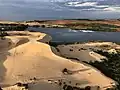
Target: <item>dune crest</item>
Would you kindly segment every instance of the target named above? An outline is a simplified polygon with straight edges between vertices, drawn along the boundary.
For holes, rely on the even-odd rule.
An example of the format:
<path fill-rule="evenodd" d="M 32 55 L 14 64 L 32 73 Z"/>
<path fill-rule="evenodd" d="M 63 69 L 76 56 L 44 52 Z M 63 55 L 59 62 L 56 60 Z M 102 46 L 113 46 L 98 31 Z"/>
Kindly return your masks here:
<path fill-rule="evenodd" d="M 3 42 L 7 42 L 7 39 L 8 39 L 12 40 L 9 43 L 11 42 L 11 48 L 8 48 L 8 46 L 4 46 L 4 50 L 6 50 L 6 52 L 2 53 L 0 48 L 1 55 L 0 56 L 0 57 L 2 61 L 2 67 L 0 64 L 0 73 L 3 73 L 3 75 L 0 74 L 0 77 L 1 75 L 3 79 L 0 82 L 0 86 L 10 85 L 8 86 L 10 87 L 3 87 L 3 90 L 20 90 L 20 88 L 15 88 L 17 87 L 13 85 L 18 82 L 27 83 L 29 84 L 29 89 L 27 90 L 60 90 L 61 87 L 59 85 L 55 84 L 60 80 L 64 81 L 64 82 L 74 86 L 75 86 L 77 82 L 79 84 L 78 87 L 95 86 L 100 86 L 101 90 L 105 90 L 108 87 L 112 87 L 113 84 L 114 86 L 116 82 L 113 80 L 105 76 L 100 72 L 93 68 L 89 66 L 85 65 L 81 63 L 74 62 L 68 59 L 63 58 L 54 54 L 51 50 L 51 47 L 47 44 L 40 42 L 46 35 L 47 34 L 36 32 L 10 32 L 8 33 L 12 35 L 5 38 L 8 38 Z M 72 72 L 76 72 L 69 75 L 66 75 L 61 71 L 65 68 L 66 68 L 70 70 Z M 6 58 L 3 58 L 3 55 L 4 53 L 5 55 Z M 49 42 L 50 39 L 47 40 L 44 41 Z M 21 36 L 19 34 L 25 34 Z M 70 82 L 71 80 L 71 84 Z"/>

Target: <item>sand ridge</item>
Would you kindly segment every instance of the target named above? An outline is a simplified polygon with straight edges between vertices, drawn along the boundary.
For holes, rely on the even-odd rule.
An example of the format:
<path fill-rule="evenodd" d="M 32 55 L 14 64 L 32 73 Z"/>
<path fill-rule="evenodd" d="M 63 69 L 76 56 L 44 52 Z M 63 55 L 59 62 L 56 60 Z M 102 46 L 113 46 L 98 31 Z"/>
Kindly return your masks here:
<path fill-rule="evenodd" d="M 47 44 L 38 41 L 41 39 L 42 40 L 46 35 L 47 34 L 36 32 L 27 32 L 26 31 L 27 35 L 19 36 L 17 32 L 12 32 L 12 36 L 7 36 L 6 38 L 11 40 L 11 43 L 16 44 L 11 46 L 11 48 L 6 50 L 4 58 L 3 59 L 3 54 L 0 55 L 2 65 L 0 65 L 0 73 L 4 73 L 2 75 L 0 74 L 1 78 L 2 76 L 2 81 L 1 79 L 0 84 L 1 86 L 10 85 L 9 87 L 4 87 L 3 90 L 20 90 L 20 88 L 14 88 L 17 86 L 11 86 L 18 82 L 29 83 L 29 90 L 60 90 L 58 89 L 62 88 L 54 83 L 53 82 L 56 82 L 62 79 L 66 83 L 70 81 L 73 82 L 70 84 L 74 86 L 77 83 L 79 83 L 78 87 L 93 86 L 100 86 L 101 90 L 105 90 L 107 85 L 107 87 L 110 87 L 116 83 L 115 81 L 105 76 L 95 69 L 89 66 L 85 65 L 81 63 L 74 62 L 68 59 L 63 58 L 54 54 L 51 49 L 51 47 Z M 65 67 L 66 68 L 72 71 L 77 72 L 70 75 L 64 75 L 62 72 L 62 71 Z M 37 81 L 31 81 L 31 78 L 35 78 L 33 77 L 37 78 Z M 24 30 L 23 32 L 18 32 L 20 33 L 25 34 Z M 52 79 L 52 84 L 50 82 L 48 81 Z M 6 45 L 4 48 L 8 48 Z M 45 40 L 48 42 L 50 41 Z M 0 50 L 1 52 L 1 48 Z"/>

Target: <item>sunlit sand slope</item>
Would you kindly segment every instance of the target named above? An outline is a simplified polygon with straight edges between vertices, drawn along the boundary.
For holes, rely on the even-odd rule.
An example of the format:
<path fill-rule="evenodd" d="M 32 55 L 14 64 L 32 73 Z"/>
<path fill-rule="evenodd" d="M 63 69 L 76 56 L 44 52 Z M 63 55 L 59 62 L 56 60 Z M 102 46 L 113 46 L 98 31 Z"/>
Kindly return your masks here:
<path fill-rule="evenodd" d="M 59 80 L 62 80 L 70 85 L 75 86 L 77 82 L 78 83 L 77 87 L 94 86 L 100 86 L 101 90 L 105 90 L 106 87 L 110 87 L 115 84 L 115 81 L 114 81 L 109 78 L 108 78 L 102 74 L 97 70 L 92 67 L 85 65 L 81 63 L 74 62 L 68 59 L 63 58 L 56 55 L 51 51 L 51 47 L 45 43 L 39 42 L 46 34 L 36 32 L 32 33 L 31 32 L 27 32 L 27 34 L 22 36 L 16 35 L 15 33 L 19 33 L 17 32 L 14 32 L 14 34 L 14 35 L 6 37 L 7 39 L 3 40 L 5 41 L 0 41 L 1 42 L 2 42 L 0 50 L 0 85 L 5 88 L 2 89 L 5 90 L 20 90 L 21 87 L 11 86 L 18 82 L 27 83 L 29 83 L 29 90 L 60 90 L 61 87 L 57 84 Z M 66 68 L 71 71 L 71 73 L 66 75 L 61 71 L 65 68 Z M 20 32 L 20 33 L 24 33 L 25 32 Z M 4 87 L 5 86 L 10 86 L 8 87 Z M 33 79 L 34 77 L 34 81 Z"/>

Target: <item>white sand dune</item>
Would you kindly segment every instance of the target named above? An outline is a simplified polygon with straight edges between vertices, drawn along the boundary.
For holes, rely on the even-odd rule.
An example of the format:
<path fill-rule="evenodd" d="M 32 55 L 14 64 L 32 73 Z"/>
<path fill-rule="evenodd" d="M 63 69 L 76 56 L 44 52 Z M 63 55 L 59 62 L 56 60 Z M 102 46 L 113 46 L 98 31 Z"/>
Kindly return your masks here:
<path fill-rule="evenodd" d="M 6 38 L 10 39 L 11 43 L 16 44 L 9 48 L 7 44 L 8 40 L 2 41 L 0 41 L 1 42 L 5 44 L 0 44 L 3 49 L 3 46 L 5 51 L 6 50 L 3 54 L 1 51 L 1 50 L 4 51 L 0 48 L 1 55 L 0 53 L 0 86 L 8 85 L 12 85 L 18 82 L 30 83 L 29 86 L 29 90 L 60 90 L 60 88 L 62 88 L 55 84 L 51 84 L 48 80 L 53 80 L 53 82 L 57 82 L 58 80 L 63 79 L 64 82 L 68 82 L 71 81 L 73 86 L 77 83 L 80 83 L 79 87 L 90 86 L 96 86 L 96 85 L 100 86 L 101 90 L 105 90 L 105 87 L 111 86 L 115 84 L 115 81 L 105 76 L 100 72 L 89 66 L 85 65 L 81 63 L 74 62 L 72 61 L 58 56 L 53 53 L 52 54 L 51 48 L 50 46 L 44 43 L 38 42 L 38 40 L 42 39 L 46 34 L 35 32 L 27 32 L 27 34 L 26 36 L 22 36 L 16 35 L 6 37 Z M 66 68 L 73 71 L 82 70 L 77 73 L 70 75 L 64 75 L 62 72 L 62 71 L 65 67 Z M 21 89 L 15 86 L 8 87 L 4 87 L 3 90 L 19 90 Z M 31 81 L 30 79 L 35 77 L 39 80 L 35 81 Z M 30 40 L 26 42 L 26 40 L 25 41 L 22 39 L 27 39 Z M 17 33 L 19 32 L 15 32 L 13 33 Z M 25 32 L 20 32 L 23 33 Z"/>
<path fill-rule="evenodd" d="M 79 61 L 83 61 L 88 62 L 93 61 L 91 62 L 100 61 L 101 63 L 102 59 L 108 59 L 106 57 L 94 52 L 94 51 L 90 49 L 94 49 L 98 47 L 90 46 L 89 46 L 85 44 L 71 44 L 69 45 L 59 45 L 55 48 L 56 49 L 52 48 L 53 52 L 57 55 L 62 56 L 66 58 L 67 58 Z"/>
<path fill-rule="evenodd" d="M 108 59 L 106 57 L 99 54 L 92 51 L 88 53 L 90 54 L 89 55 L 96 59 L 97 61 L 101 62 L 102 60 L 100 59 Z"/>

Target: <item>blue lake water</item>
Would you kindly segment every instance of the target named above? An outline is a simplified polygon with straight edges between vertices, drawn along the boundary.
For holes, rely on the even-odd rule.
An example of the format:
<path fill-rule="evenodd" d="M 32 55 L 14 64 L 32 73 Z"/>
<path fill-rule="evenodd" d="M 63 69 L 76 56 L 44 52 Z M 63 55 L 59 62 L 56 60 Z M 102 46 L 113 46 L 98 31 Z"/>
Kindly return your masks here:
<path fill-rule="evenodd" d="M 29 27 L 28 30 L 30 30 L 39 31 L 50 35 L 51 37 L 52 35 L 52 42 L 74 42 L 78 41 L 79 42 L 83 42 L 95 40 L 107 41 L 116 42 L 120 42 L 120 32 L 94 32 L 88 31 L 90 32 L 84 32 L 86 31 L 83 32 L 79 30 L 64 29 L 62 28 L 39 28 Z"/>

